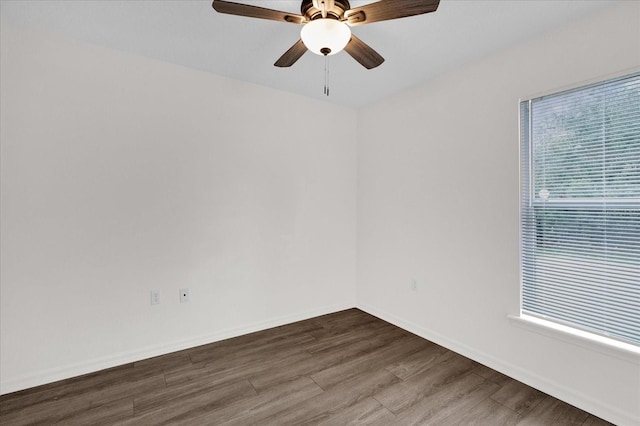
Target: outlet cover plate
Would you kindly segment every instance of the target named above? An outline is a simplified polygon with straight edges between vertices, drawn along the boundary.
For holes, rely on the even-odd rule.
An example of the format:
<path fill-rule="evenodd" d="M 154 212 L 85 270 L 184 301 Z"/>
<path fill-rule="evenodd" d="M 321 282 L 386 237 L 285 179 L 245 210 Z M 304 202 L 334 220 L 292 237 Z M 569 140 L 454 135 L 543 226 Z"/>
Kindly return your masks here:
<path fill-rule="evenodd" d="M 156 305 L 160 304 L 160 291 L 158 290 L 151 290 L 150 297 L 152 298 L 150 299 L 151 305 Z"/>

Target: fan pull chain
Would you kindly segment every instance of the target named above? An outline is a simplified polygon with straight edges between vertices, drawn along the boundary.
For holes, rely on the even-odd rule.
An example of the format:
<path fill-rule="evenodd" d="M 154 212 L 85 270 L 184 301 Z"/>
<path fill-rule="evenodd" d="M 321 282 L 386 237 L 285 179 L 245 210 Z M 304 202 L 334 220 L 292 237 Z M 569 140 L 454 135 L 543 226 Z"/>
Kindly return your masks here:
<path fill-rule="evenodd" d="M 323 48 L 322 50 L 321 48 L 321 53 L 323 53 L 325 59 L 324 76 L 324 94 L 329 97 L 329 60 L 328 56 L 331 51 L 331 50 L 327 48 Z"/>
<path fill-rule="evenodd" d="M 324 67 L 325 75 L 324 90 L 324 94 L 327 96 L 329 96 L 329 75 L 328 60 L 328 56 L 325 56 L 325 69 Z"/>

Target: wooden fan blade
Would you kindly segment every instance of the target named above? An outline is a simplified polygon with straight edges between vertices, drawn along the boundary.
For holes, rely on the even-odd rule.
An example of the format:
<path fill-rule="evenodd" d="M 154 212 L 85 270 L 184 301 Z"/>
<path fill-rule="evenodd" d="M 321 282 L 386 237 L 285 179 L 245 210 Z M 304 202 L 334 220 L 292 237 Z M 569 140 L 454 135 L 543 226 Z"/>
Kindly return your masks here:
<path fill-rule="evenodd" d="M 277 60 L 274 65 L 278 67 L 289 67 L 291 66 L 306 53 L 307 49 L 301 39 L 300 39 Z"/>
<path fill-rule="evenodd" d="M 217 12 L 222 13 L 241 16 L 272 20 L 292 23 L 297 24 L 302 24 L 306 22 L 306 18 L 300 15 L 254 6 L 220 0 L 214 0 L 212 6 Z"/>
<path fill-rule="evenodd" d="M 384 58 L 373 49 L 361 40 L 352 34 L 349 42 L 344 50 L 358 62 L 366 68 L 371 69 L 380 65 L 384 62 Z"/>
<path fill-rule="evenodd" d="M 379 1 L 346 11 L 344 15 L 348 24 L 352 26 L 418 15 L 433 12 L 438 8 L 440 0 L 381 0 Z"/>

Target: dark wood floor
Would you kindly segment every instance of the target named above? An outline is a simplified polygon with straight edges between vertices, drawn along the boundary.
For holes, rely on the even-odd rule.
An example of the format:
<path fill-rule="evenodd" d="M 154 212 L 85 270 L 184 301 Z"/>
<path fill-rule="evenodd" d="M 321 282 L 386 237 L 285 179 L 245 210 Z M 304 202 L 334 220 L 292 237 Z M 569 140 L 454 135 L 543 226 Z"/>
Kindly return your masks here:
<path fill-rule="evenodd" d="M 197 425 L 219 424 L 230 425 L 409 425 L 418 424 L 441 425 L 604 425 L 609 423 L 514 380 L 473 361 L 358 310 L 351 309 L 240 337 L 126 365 L 0 397 L 0 425 L 42 424 L 91 425 L 105 424 L 134 425 L 160 425 L 164 424 Z"/>

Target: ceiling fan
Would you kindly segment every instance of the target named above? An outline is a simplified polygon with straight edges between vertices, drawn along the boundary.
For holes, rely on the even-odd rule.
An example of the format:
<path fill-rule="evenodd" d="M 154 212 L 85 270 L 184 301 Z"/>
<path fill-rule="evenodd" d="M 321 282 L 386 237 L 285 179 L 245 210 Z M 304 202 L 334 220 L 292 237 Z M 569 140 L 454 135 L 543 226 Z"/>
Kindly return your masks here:
<path fill-rule="evenodd" d="M 308 50 L 326 57 L 337 53 L 344 49 L 353 58 L 367 69 L 375 68 L 384 62 L 384 58 L 368 45 L 351 33 L 350 26 L 354 26 L 434 12 L 438 7 L 440 0 L 382 0 L 352 9 L 348 0 L 302 0 L 300 15 L 246 4 L 220 0 L 213 0 L 212 6 L 217 12 L 235 15 L 279 21 L 303 26 L 300 39 L 273 64 L 278 67 L 290 67 Z"/>

